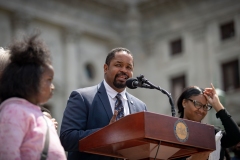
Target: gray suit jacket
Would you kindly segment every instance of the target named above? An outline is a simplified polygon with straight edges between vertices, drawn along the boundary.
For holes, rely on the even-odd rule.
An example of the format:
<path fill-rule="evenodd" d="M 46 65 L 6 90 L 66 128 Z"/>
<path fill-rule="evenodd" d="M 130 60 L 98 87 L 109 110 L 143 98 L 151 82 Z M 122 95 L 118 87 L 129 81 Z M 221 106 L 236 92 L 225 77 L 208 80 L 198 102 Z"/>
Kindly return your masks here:
<path fill-rule="evenodd" d="M 103 82 L 98 85 L 86 88 L 78 89 L 72 92 L 67 103 L 67 106 L 64 112 L 60 133 L 60 139 L 63 146 L 66 151 L 68 151 L 68 159 L 71 160 L 84 159 L 88 160 L 92 159 L 97 160 L 109 160 L 113 158 L 108 157 L 90 154 L 82 153 L 78 151 L 79 147 L 78 145 L 78 141 L 83 138 L 109 124 L 110 120 L 113 115 L 109 100 Z M 126 92 L 126 96 L 128 100 L 128 104 L 130 112 L 130 114 L 139 112 L 146 111 L 146 105 L 140 100 L 130 94 Z"/>

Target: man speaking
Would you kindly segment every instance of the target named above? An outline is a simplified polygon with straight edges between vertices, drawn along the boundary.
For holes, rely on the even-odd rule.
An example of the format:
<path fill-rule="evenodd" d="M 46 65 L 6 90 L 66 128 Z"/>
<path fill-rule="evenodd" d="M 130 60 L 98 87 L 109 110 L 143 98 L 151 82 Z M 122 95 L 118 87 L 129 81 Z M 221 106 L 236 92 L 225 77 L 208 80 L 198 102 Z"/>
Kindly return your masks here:
<path fill-rule="evenodd" d="M 64 148 L 68 153 L 68 160 L 113 160 L 114 158 L 80 152 L 78 144 L 81 139 L 85 137 L 107 125 L 129 114 L 146 111 L 146 106 L 143 102 L 127 92 L 126 89 L 126 80 L 133 76 L 133 69 L 134 67 L 133 56 L 129 50 L 124 48 L 116 48 L 111 50 L 107 57 L 104 66 L 104 80 L 98 85 L 85 88 L 78 89 L 72 92 L 68 100 L 66 108 L 64 112 L 60 133 L 60 139 L 62 144 Z"/>

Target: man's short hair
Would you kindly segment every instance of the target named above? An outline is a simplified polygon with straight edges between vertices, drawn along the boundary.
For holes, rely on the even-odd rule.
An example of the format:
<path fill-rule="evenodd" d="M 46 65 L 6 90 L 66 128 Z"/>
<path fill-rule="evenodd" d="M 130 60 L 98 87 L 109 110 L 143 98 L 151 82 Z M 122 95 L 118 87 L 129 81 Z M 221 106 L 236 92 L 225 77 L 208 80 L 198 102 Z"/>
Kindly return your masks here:
<path fill-rule="evenodd" d="M 107 56 L 105 62 L 105 64 L 110 65 L 111 60 L 114 58 L 116 53 L 121 51 L 125 51 L 126 52 L 133 57 L 132 53 L 127 49 L 126 48 L 118 47 L 119 48 L 115 48 L 110 51 Z"/>

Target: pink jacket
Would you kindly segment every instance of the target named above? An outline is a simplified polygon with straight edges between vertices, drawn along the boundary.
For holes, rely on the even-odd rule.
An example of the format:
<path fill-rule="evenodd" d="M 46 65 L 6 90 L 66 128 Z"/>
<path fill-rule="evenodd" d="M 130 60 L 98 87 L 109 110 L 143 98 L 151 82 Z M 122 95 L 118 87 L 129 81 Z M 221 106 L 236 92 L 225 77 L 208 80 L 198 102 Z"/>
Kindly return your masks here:
<path fill-rule="evenodd" d="M 43 149 L 44 144 L 47 125 L 39 106 L 33 104 L 24 99 L 18 98 L 10 98 L 3 102 L 0 106 L 0 159 L 7 160 L 40 160 L 40 155 Z M 48 154 L 47 160 L 65 160 L 66 156 L 54 126 L 52 122 L 49 118 L 45 118 L 47 121 L 49 126 L 50 138 Z"/>

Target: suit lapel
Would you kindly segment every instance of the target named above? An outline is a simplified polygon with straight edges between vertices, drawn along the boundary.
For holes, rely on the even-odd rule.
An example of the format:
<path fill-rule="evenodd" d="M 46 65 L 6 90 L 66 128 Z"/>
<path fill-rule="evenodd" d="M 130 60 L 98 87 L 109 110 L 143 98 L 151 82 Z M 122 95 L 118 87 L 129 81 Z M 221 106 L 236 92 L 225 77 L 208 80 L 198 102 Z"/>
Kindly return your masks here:
<path fill-rule="evenodd" d="M 111 119 L 113 115 L 112 111 L 108 97 L 107 93 L 106 92 L 105 86 L 104 86 L 103 82 L 99 84 L 98 87 L 98 95 L 102 103 L 104 108 L 107 113 L 109 120 Z"/>
<path fill-rule="evenodd" d="M 126 92 L 126 96 L 128 100 L 127 100 L 129 108 L 130 114 L 132 114 L 136 112 L 136 107 L 135 109 L 134 101 L 133 101 L 131 96 Z"/>

